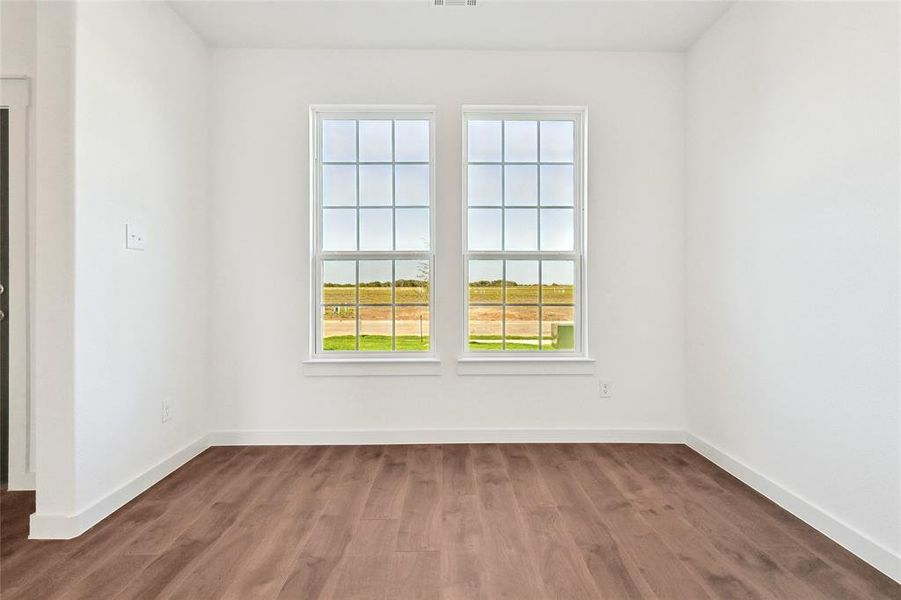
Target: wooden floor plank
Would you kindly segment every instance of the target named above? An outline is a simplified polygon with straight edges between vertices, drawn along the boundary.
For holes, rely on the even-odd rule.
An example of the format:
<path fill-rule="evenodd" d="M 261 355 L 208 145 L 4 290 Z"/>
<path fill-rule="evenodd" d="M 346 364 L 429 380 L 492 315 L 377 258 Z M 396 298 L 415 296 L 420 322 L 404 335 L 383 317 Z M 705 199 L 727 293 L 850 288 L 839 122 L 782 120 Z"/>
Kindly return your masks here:
<path fill-rule="evenodd" d="M 790 573 L 786 572 L 762 550 L 751 542 L 740 528 L 697 500 L 690 489 L 663 467 L 658 458 L 671 452 L 671 448 L 644 447 L 641 452 L 629 452 L 628 457 L 618 456 L 623 452 L 604 447 L 596 446 L 590 449 L 600 457 L 609 457 L 613 462 L 605 467 L 610 477 L 620 481 L 629 474 L 637 478 L 643 478 L 649 487 L 644 497 L 645 515 L 650 519 L 658 520 L 658 515 L 669 513 L 693 527 L 704 543 L 712 548 L 720 558 L 747 581 L 753 582 L 756 589 L 777 598 L 802 598 L 816 595 L 816 590 Z M 701 543 L 695 535 L 688 535 L 689 539 L 696 543 Z"/>
<path fill-rule="evenodd" d="M 265 532 L 271 530 L 276 523 L 282 505 L 280 501 L 293 482 L 284 475 L 300 453 L 296 448 L 285 447 L 274 450 L 272 458 L 265 461 L 258 470 L 261 482 L 252 500 L 241 507 L 234 525 L 203 553 L 179 586 L 175 587 L 169 595 L 170 598 L 218 598 L 233 580 L 242 561 L 262 542 Z"/>
<path fill-rule="evenodd" d="M 666 496 L 656 489 L 645 478 L 632 473 L 629 467 L 618 469 L 616 474 L 622 473 L 625 477 L 615 477 L 611 472 L 610 463 L 604 462 L 602 457 L 587 451 L 581 460 L 575 463 L 574 471 L 598 510 L 613 521 L 619 521 L 620 528 L 628 528 L 640 535 L 642 531 L 653 531 L 672 556 L 682 564 L 706 590 L 713 597 L 751 600 L 768 599 L 775 600 L 775 596 L 755 587 L 732 565 L 726 563 L 705 537 L 671 509 L 673 505 L 666 503 Z M 624 478 L 631 479 L 636 483 L 630 486 L 623 485 Z M 683 589 L 683 582 L 677 582 L 678 589 Z M 631 487 L 637 491 L 626 491 Z"/>
<path fill-rule="evenodd" d="M 432 551 L 394 551 L 388 573 L 389 587 L 385 598 L 393 600 L 438 600 L 440 596 L 440 557 L 438 552 Z"/>
<path fill-rule="evenodd" d="M 506 445 L 501 447 L 520 513 L 524 522 L 527 535 L 538 565 L 540 575 L 547 593 L 554 598 L 584 598 L 600 595 L 585 564 L 581 559 L 574 540 L 566 531 L 563 519 L 530 458 L 526 449 L 520 445 Z"/>
<path fill-rule="evenodd" d="M 412 446 L 408 455 L 409 473 L 400 521 L 396 550 L 406 552 L 435 551 L 440 549 L 440 482 L 441 448 L 437 446 Z"/>
<path fill-rule="evenodd" d="M 333 496 L 316 522 L 300 552 L 290 568 L 290 572 L 277 597 L 286 599 L 307 598 L 316 598 L 325 590 L 355 531 L 373 480 L 380 466 L 383 448 L 362 446 L 357 448 L 349 468 L 342 477 Z"/>
<path fill-rule="evenodd" d="M 524 527 L 517 510 L 515 495 L 500 452 L 496 445 L 476 445 L 472 447 L 476 477 L 476 486 L 485 538 L 484 549 L 484 559 L 487 570 L 489 597 L 519 599 L 547 597 L 538 572 L 536 560 L 528 546 Z"/>
<path fill-rule="evenodd" d="M 0 491 L 0 593 L 4 599 L 199 598 L 268 600 L 273 598 L 393 600 L 397 598 L 457 600 L 511 598 L 673 598 L 900 600 L 900 586 L 683 445 L 597 444 L 439 445 L 433 446 L 218 447 L 209 449 L 78 538 L 52 541 L 27 540 L 28 516 L 34 509 L 34 493 Z"/>
<path fill-rule="evenodd" d="M 683 561 L 685 557 L 681 556 L 666 544 L 661 536 L 641 518 L 635 505 L 617 491 L 611 494 L 610 486 L 599 485 L 599 479 L 608 484 L 602 473 L 586 470 L 586 463 L 566 457 L 566 465 L 570 472 L 587 494 L 595 508 L 609 528 L 612 535 L 640 567 L 643 577 L 658 598 L 675 599 L 689 597 L 698 599 L 712 597 L 700 578 L 689 570 Z M 654 565 L 650 570 L 646 565 Z"/>
<path fill-rule="evenodd" d="M 488 598 L 486 571 L 483 561 L 484 543 L 483 527 L 476 488 L 475 474 L 469 445 L 446 445 L 443 450 L 441 480 L 441 556 L 440 567 L 441 597 L 445 600 L 472 600 Z"/>
<path fill-rule="evenodd" d="M 446 492 L 458 495 L 474 495 L 476 491 L 476 481 L 470 448 L 469 444 L 447 444 L 442 447 L 442 467 L 443 487 Z"/>
<path fill-rule="evenodd" d="M 381 468 L 374 481 L 365 505 L 362 519 L 400 519 L 408 475 L 408 467 L 407 463 L 409 446 L 399 445 L 393 445 L 386 447 Z"/>
<path fill-rule="evenodd" d="M 398 519 L 365 519 L 360 521 L 358 528 L 349 544 L 343 559 L 336 571 L 334 590 L 328 593 L 330 597 L 342 600 L 368 600 L 386 597 L 390 586 L 389 582 L 399 525 Z"/>
<path fill-rule="evenodd" d="M 529 447 L 529 453 L 543 481 L 554 497 L 558 511 L 563 519 L 568 532 L 575 543 L 602 597 L 617 598 L 648 598 L 655 597 L 648 584 L 641 574 L 641 570 L 621 543 L 615 539 L 601 515 L 597 512 L 588 496 L 567 468 L 564 461 L 554 454 L 549 446 L 536 445 Z"/>
<path fill-rule="evenodd" d="M 350 466 L 354 448 L 347 446 L 335 447 L 315 447 L 304 455 L 294 469 L 294 489 L 292 497 L 286 499 L 274 529 L 278 534 L 268 536 L 243 562 L 240 577 L 236 577 L 223 594 L 223 598 L 231 599 L 252 598 L 264 599 L 277 597 L 284 582 L 290 574 L 289 569 L 325 507 L 336 492 L 340 478 Z"/>

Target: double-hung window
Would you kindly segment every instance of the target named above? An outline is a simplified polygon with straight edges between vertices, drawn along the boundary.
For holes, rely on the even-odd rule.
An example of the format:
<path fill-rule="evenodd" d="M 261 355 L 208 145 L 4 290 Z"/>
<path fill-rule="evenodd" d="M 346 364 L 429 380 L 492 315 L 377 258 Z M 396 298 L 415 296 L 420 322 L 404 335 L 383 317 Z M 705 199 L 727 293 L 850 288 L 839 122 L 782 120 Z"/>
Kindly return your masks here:
<path fill-rule="evenodd" d="M 463 129 L 464 171 L 464 263 L 466 287 L 465 330 L 465 353 L 483 355 L 521 353 L 583 356 L 585 348 L 583 290 L 585 112 L 581 109 L 465 107 Z"/>
<path fill-rule="evenodd" d="M 433 347 L 431 320 L 432 308 L 434 165 L 434 111 L 428 107 L 314 107 L 311 112 L 312 144 L 313 251 L 314 305 L 312 355 L 378 355 L 408 352 L 429 353 Z"/>

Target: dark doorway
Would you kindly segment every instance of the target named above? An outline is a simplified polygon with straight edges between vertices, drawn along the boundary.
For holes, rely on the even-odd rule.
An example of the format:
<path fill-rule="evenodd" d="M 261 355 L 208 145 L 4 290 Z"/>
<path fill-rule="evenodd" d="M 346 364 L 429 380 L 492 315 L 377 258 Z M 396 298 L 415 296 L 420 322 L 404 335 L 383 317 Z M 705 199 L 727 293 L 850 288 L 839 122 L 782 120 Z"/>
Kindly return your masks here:
<path fill-rule="evenodd" d="M 8 324 L 9 300 L 9 109 L 0 109 L 0 438 L 0 485 L 5 486 L 8 480 L 9 456 L 9 328 Z"/>

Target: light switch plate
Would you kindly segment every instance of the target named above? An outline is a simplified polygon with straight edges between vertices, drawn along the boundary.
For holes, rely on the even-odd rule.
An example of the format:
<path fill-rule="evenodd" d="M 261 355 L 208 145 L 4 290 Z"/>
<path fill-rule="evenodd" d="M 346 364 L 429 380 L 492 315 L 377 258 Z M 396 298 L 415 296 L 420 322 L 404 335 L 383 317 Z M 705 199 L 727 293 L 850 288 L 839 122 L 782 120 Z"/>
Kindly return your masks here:
<path fill-rule="evenodd" d="M 126 249 L 135 250 L 145 250 L 146 244 L 146 236 L 142 226 L 131 224 L 126 224 Z"/>

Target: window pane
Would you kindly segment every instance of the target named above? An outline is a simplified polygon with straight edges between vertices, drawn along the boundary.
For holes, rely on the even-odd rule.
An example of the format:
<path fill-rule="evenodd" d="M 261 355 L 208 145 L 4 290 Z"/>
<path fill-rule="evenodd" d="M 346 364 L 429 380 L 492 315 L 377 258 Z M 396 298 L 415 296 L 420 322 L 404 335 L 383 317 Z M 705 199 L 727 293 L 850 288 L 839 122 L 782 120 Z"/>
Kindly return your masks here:
<path fill-rule="evenodd" d="M 359 304 L 390 304 L 392 300 L 391 296 L 392 274 L 392 264 L 390 260 L 360 260 L 359 265 Z"/>
<path fill-rule="evenodd" d="M 400 304 L 427 304 L 429 300 L 429 291 L 430 273 L 429 260 L 396 260 L 395 265 L 395 303 Z"/>
<path fill-rule="evenodd" d="M 575 351 L 575 307 L 559 306 L 542 306 L 542 338 L 541 349 L 553 351 Z"/>
<path fill-rule="evenodd" d="M 506 304 L 538 304 L 539 269 L 537 260 L 507 260 L 506 265 Z"/>
<path fill-rule="evenodd" d="M 360 320 L 359 327 L 359 351 L 392 351 L 392 306 L 366 307 L 360 306 L 359 311 Z"/>
<path fill-rule="evenodd" d="M 391 209 L 360 209 L 360 250 L 392 250 L 392 213 Z"/>
<path fill-rule="evenodd" d="M 471 351 L 502 351 L 502 310 L 502 306 L 469 306 L 468 311 L 468 346 Z"/>
<path fill-rule="evenodd" d="M 392 202 L 392 165 L 360 165 L 359 170 L 360 184 L 360 206 L 390 206 Z"/>
<path fill-rule="evenodd" d="M 574 121 L 542 121 L 540 125 L 541 129 L 540 142 L 540 162 L 574 162 Z"/>
<path fill-rule="evenodd" d="M 429 333 L 429 306 L 398 306 L 395 310 L 395 321 L 396 351 L 429 351 L 430 340 Z"/>
<path fill-rule="evenodd" d="M 501 250 L 502 240 L 502 213 L 501 209 L 470 208 L 468 212 L 468 248 L 475 251 L 496 250 Z"/>
<path fill-rule="evenodd" d="M 539 350 L 538 332 L 539 334 L 538 311 L 538 306 L 506 306 L 505 311 L 506 318 L 505 327 L 506 350 L 529 350 L 534 351 Z"/>
<path fill-rule="evenodd" d="M 322 343 L 324 351 L 356 351 L 356 308 L 352 306 L 323 306 Z"/>
<path fill-rule="evenodd" d="M 324 208 L 323 216 L 322 246 L 324 250 L 336 251 L 341 250 L 356 250 L 356 209 L 336 208 Z"/>
<path fill-rule="evenodd" d="M 568 251 L 573 249 L 574 243 L 574 214 L 573 209 L 541 209 L 541 250 L 554 251 Z"/>
<path fill-rule="evenodd" d="M 397 208 L 396 213 L 396 250 L 428 250 L 430 245 L 430 221 L 428 208 Z"/>
<path fill-rule="evenodd" d="M 470 260 L 468 272 L 469 285 L 468 302 L 478 304 L 502 304 L 503 260 Z"/>
<path fill-rule="evenodd" d="M 430 162 L 429 132 L 429 120 L 402 120 L 395 122 L 395 161 L 400 162 Z"/>
<path fill-rule="evenodd" d="M 566 260 L 544 260 L 541 264 L 542 298 L 542 304 L 575 304 L 574 288 L 575 262 Z"/>
<path fill-rule="evenodd" d="M 536 205 L 538 201 L 538 170 L 536 165 L 508 165 L 503 168 L 505 173 L 504 182 L 504 202 L 506 206 L 525 205 Z"/>
<path fill-rule="evenodd" d="M 562 206 L 574 206 L 574 169 L 572 165 L 541 165 L 540 204 L 547 206 L 557 205 Z"/>
<path fill-rule="evenodd" d="M 359 162 L 392 162 L 391 120 L 380 120 L 378 121 L 359 121 Z"/>
<path fill-rule="evenodd" d="M 501 162 L 502 158 L 501 153 L 502 126 L 500 121 L 468 121 L 468 162 Z"/>
<path fill-rule="evenodd" d="M 330 261 L 322 262 L 322 278 L 323 292 L 322 301 L 326 304 L 356 304 L 356 299 L 355 287 L 356 283 L 356 262 L 352 260 Z"/>
<path fill-rule="evenodd" d="M 322 120 L 322 162 L 356 162 L 356 122 L 352 120 Z"/>
<path fill-rule="evenodd" d="M 428 206 L 430 197 L 430 165 L 395 165 L 395 201 L 397 205 L 413 205 Z"/>
<path fill-rule="evenodd" d="M 322 165 L 322 200 L 324 206 L 356 206 L 356 165 Z"/>
<path fill-rule="evenodd" d="M 537 250 L 538 243 L 537 217 L 539 212 L 535 209 L 506 209 L 505 214 L 505 250 Z"/>
<path fill-rule="evenodd" d="M 537 162 L 538 133 L 538 125 L 536 121 L 504 121 L 504 162 Z"/>
<path fill-rule="evenodd" d="M 468 192 L 468 205 L 473 206 L 485 205 L 500 206 L 502 201 L 501 170 L 501 165 L 469 165 L 467 182 Z"/>

